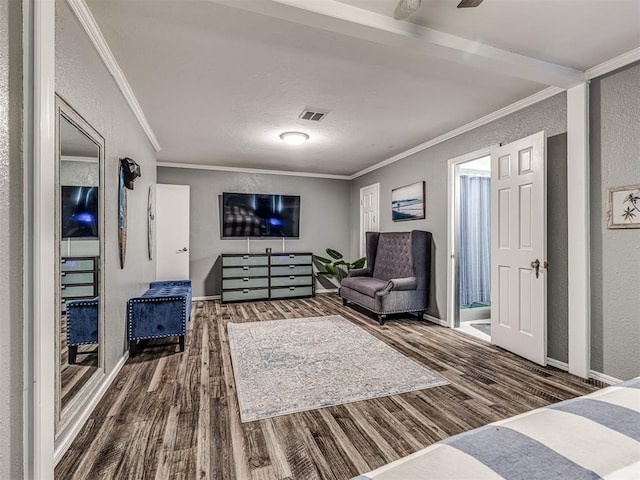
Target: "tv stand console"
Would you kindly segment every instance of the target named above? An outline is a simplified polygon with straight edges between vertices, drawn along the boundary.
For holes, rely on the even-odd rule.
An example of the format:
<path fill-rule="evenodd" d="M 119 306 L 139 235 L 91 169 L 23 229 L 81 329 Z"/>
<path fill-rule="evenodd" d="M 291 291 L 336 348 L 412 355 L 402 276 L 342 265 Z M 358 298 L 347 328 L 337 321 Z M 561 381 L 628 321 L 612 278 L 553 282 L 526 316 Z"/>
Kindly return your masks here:
<path fill-rule="evenodd" d="M 222 254 L 222 284 L 221 299 L 222 303 L 236 302 L 256 300 L 270 300 L 309 297 L 314 296 L 315 290 L 311 253 L 267 253 L 263 254 Z"/>

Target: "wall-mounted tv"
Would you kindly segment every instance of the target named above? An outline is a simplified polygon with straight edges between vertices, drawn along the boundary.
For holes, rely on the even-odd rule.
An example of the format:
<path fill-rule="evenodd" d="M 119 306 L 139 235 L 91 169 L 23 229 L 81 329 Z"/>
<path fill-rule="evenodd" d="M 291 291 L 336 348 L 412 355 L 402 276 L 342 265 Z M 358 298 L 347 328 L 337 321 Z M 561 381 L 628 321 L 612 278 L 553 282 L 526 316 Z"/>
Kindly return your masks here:
<path fill-rule="evenodd" d="M 61 186 L 61 207 L 62 217 L 61 234 L 62 238 L 98 238 L 98 186 Z"/>
<path fill-rule="evenodd" d="M 254 237 L 265 237 L 298 238 L 300 221 L 300 197 L 288 195 L 231 193 L 224 192 L 222 196 L 221 213 L 221 238 Z"/>

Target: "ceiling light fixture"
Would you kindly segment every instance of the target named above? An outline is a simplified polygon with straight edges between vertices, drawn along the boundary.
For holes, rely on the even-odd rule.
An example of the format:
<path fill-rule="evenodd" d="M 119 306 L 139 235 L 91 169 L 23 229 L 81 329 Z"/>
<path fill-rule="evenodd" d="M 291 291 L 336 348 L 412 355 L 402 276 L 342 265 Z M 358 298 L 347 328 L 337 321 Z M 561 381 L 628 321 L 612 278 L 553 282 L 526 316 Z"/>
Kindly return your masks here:
<path fill-rule="evenodd" d="M 280 134 L 280 138 L 287 143 L 293 145 L 298 145 L 303 143 L 309 139 L 309 135 L 305 133 L 301 132 L 290 131 Z"/>

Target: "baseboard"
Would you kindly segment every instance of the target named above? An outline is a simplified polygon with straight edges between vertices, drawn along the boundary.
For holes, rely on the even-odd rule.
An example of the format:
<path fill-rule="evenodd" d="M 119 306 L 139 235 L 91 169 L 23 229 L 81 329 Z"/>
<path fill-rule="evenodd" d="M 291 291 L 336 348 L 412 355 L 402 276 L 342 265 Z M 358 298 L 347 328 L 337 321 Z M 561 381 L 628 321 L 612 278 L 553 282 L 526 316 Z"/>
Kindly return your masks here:
<path fill-rule="evenodd" d="M 424 314 L 423 318 L 433 323 L 435 323 L 441 326 L 445 327 L 449 327 L 449 325 L 447 321 L 427 314 Z"/>
<path fill-rule="evenodd" d="M 316 289 L 315 292 L 317 294 L 332 293 L 336 293 L 338 292 L 338 288 L 330 289 L 326 289 L 322 288 L 324 289 Z"/>
<path fill-rule="evenodd" d="M 568 371 L 569 367 L 568 363 L 561 361 L 548 357 L 546 358 L 547 366 L 551 366 L 559 369 L 563 371 Z"/>
<path fill-rule="evenodd" d="M 54 466 L 58 463 L 80 431 L 97 405 L 113 382 L 123 366 L 129 358 L 129 352 L 127 351 L 116 365 L 111 373 L 107 376 L 94 393 L 90 399 L 85 405 L 76 419 L 66 430 L 63 435 L 56 442 L 54 453 Z"/>
<path fill-rule="evenodd" d="M 218 300 L 221 298 L 220 295 L 212 295 L 210 296 L 204 296 L 196 297 L 192 297 L 192 301 L 203 301 Z"/>
<path fill-rule="evenodd" d="M 605 374 L 603 373 L 592 370 L 590 370 L 589 373 L 589 378 L 597 380 L 610 385 L 614 385 L 622 382 L 622 380 L 616 378 Z"/>

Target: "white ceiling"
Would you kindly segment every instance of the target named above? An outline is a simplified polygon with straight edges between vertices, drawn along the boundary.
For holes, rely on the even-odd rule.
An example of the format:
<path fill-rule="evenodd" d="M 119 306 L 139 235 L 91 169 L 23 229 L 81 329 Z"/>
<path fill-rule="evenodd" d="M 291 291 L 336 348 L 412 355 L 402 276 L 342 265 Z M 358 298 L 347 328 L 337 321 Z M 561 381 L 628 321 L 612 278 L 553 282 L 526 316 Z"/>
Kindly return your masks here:
<path fill-rule="evenodd" d="M 126 0 L 88 0 L 88 4 L 113 53 L 128 80 L 162 148 L 157 157 L 166 162 L 349 175 L 548 87 L 546 73 L 566 72 L 556 65 L 529 65 L 511 51 L 582 70 L 640 46 L 640 0 L 586 0 L 526 1 L 486 0 L 478 9 L 455 9 L 456 1 L 425 0 L 415 19 L 423 25 L 505 49 L 471 52 L 468 45 L 457 56 L 449 55 L 451 48 L 442 48 L 435 56 L 429 48 L 434 32 L 401 21 L 402 33 L 393 32 L 398 22 L 385 16 L 392 15 L 396 0 L 345 0 L 341 3 L 328 0 L 303 0 L 305 10 L 287 5 L 297 0 L 136 1 Z M 291 147 L 280 140 L 279 133 L 289 130 L 305 131 L 311 138 L 304 146 Z M 304 107 L 330 110 L 320 124 L 297 120 Z M 341 16 L 346 7 L 346 14 L 372 21 L 365 26 Z M 339 18 L 307 10 L 332 7 Z M 491 68 L 497 58 L 508 65 Z"/>

